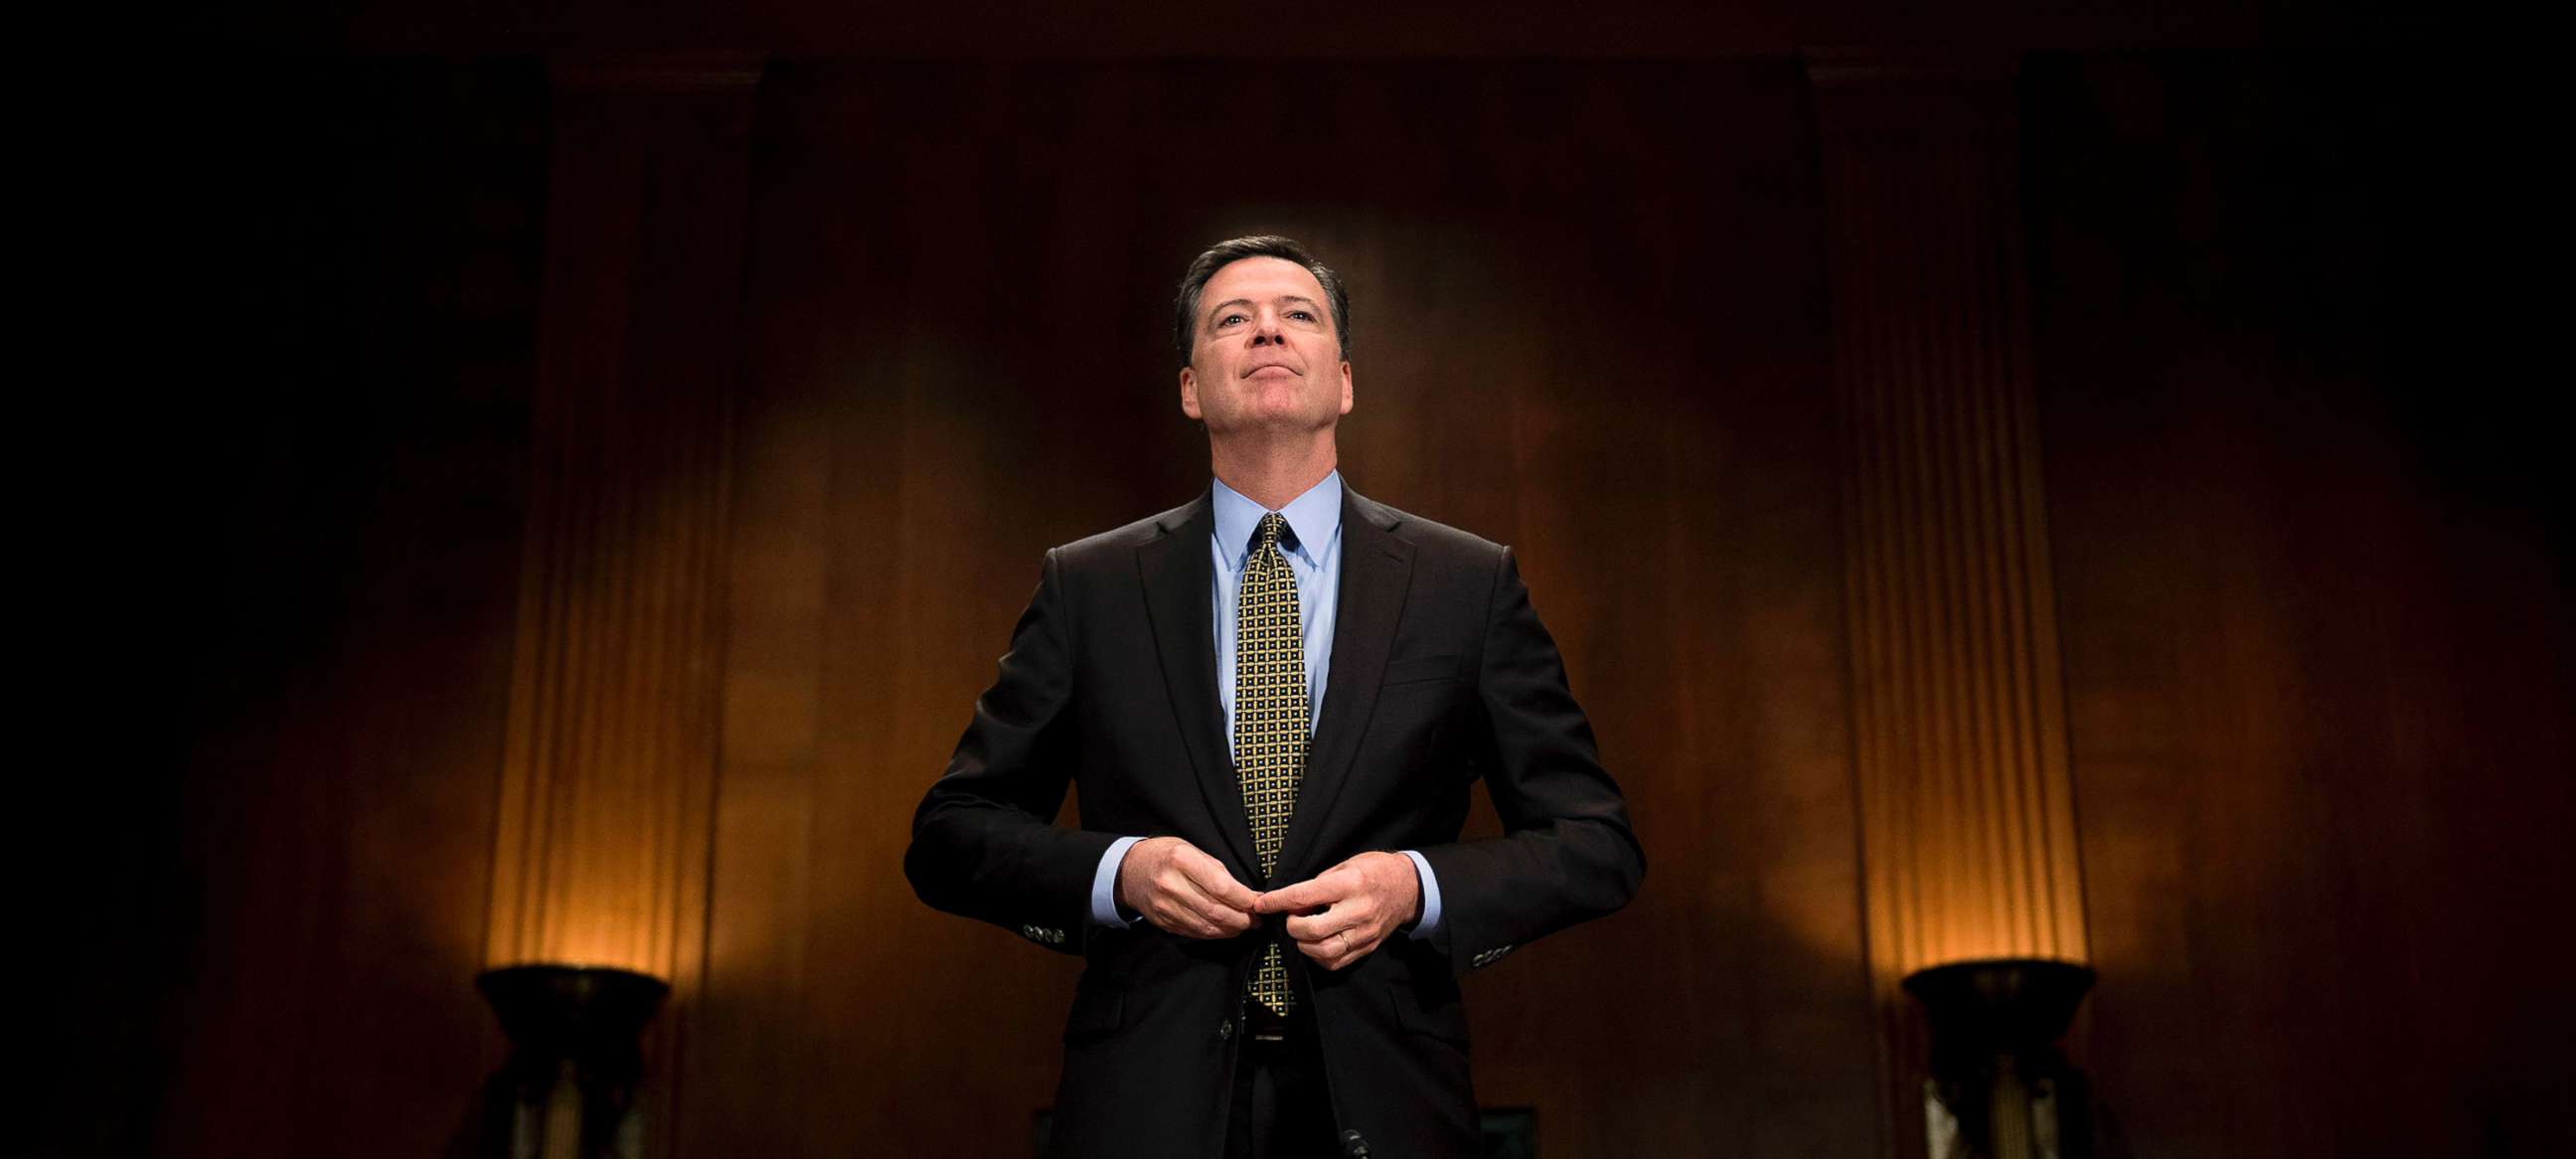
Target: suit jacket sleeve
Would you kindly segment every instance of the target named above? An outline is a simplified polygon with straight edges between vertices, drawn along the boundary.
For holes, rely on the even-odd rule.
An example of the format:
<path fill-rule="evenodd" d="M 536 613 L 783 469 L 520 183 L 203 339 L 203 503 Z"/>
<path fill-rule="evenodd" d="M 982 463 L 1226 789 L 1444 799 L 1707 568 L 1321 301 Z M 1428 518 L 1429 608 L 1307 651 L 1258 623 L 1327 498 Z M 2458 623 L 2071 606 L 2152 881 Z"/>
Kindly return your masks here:
<path fill-rule="evenodd" d="M 1091 882 L 1115 836 L 1054 826 L 1077 758 L 1071 724 L 1078 634 L 1058 550 L 1048 551 L 1037 592 L 1016 626 L 994 683 L 983 693 L 943 775 L 932 785 L 916 812 L 904 869 L 919 898 L 937 909 L 996 924 L 1048 948 L 1079 955 L 1093 926 L 1088 919 Z"/>
<path fill-rule="evenodd" d="M 1511 551 L 1500 551 L 1487 610 L 1482 657 L 1476 669 L 1476 728 L 1467 745 L 1506 833 L 1502 836 L 1420 849 L 1437 874 L 1443 896 L 1443 923 L 1433 942 L 1447 953 L 1454 975 L 1463 975 L 1542 935 L 1620 909 L 1633 896 L 1645 873 L 1642 851 L 1631 829 L 1619 790 L 1599 761 L 1592 729 L 1570 691 L 1556 646 L 1534 611 Z"/>

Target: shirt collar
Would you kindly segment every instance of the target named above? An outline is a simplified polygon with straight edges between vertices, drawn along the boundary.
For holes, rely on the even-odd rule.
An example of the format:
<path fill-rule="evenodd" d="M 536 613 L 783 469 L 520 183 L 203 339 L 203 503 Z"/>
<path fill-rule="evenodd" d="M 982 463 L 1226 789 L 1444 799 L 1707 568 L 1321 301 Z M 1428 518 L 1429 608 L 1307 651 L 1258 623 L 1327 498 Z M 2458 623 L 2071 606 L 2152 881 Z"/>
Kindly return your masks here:
<path fill-rule="evenodd" d="M 1319 562 L 1323 548 L 1337 537 L 1341 520 L 1343 484 L 1337 469 L 1280 510 L 1297 541 L 1295 553 L 1311 565 Z M 1239 568 L 1249 550 L 1251 538 L 1266 510 L 1219 480 L 1212 480 L 1214 536 L 1229 563 Z"/>

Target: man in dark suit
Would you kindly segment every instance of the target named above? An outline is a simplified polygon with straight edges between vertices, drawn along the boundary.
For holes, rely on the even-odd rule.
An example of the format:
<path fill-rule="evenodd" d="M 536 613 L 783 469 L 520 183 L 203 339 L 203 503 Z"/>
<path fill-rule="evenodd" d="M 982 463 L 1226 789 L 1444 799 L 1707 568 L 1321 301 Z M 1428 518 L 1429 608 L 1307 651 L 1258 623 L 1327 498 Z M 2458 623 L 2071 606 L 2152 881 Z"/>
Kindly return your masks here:
<path fill-rule="evenodd" d="M 1458 979 L 1542 935 L 1623 907 L 1643 877 L 1643 855 L 1508 548 L 1360 497 L 1340 480 L 1333 430 L 1352 405 L 1347 298 L 1336 274 L 1287 238 L 1253 236 L 1212 247 L 1185 274 L 1174 321 L 1182 410 L 1208 430 L 1214 483 L 1191 504 L 1047 552 L 1040 584 L 947 769 L 918 808 L 905 871 L 923 901 L 1087 960 L 1066 1027 L 1051 1149 L 1054 1156 L 1447 1159 L 1479 1150 Z M 1506 835 L 1461 842 L 1470 782 L 1483 779 Z M 1072 781 L 1081 784 L 1079 828 L 1051 824 Z"/>

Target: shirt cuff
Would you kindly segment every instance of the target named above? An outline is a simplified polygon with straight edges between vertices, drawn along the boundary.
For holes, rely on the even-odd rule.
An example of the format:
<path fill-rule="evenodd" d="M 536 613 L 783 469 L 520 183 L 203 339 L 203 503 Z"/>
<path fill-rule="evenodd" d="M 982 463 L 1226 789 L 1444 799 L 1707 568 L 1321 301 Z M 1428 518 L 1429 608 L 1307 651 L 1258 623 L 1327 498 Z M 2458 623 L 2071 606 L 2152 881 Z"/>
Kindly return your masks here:
<path fill-rule="evenodd" d="M 1425 857 L 1415 850 L 1402 850 L 1403 854 L 1411 860 L 1416 868 L 1421 890 L 1421 915 L 1409 936 L 1417 940 L 1428 939 L 1436 934 L 1442 919 L 1442 902 L 1436 875 Z"/>
<path fill-rule="evenodd" d="M 1143 838 L 1133 836 L 1118 838 L 1105 852 L 1095 873 L 1090 900 L 1090 915 L 1094 924 L 1122 929 L 1131 926 L 1133 921 L 1119 915 L 1116 903 L 1116 887 L 1119 868 L 1127 851 Z"/>

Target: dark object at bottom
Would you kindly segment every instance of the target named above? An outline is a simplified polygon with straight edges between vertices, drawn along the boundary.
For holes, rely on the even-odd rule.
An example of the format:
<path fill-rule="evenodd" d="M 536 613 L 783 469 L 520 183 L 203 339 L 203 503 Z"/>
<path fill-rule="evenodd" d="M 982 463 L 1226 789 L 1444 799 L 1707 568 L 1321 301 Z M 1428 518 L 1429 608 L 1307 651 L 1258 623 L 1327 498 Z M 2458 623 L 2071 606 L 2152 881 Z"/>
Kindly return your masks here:
<path fill-rule="evenodd" d="M 485 1085 L 472 1153 L 480 1159 L 602 1159 L 642 1150 L 631 1136 L 628 1119 L 643 1075 L 639 1036 L 670 991 L 660 979 L 624 970 L 550 965 L 525 965 L 487 971 L 476 979 L 514 1047 L 510 1057 Z"/>
<path fill-rule="evenodd" d="M 1283 1019 L 1256 1005 L 1247 1011 L 1227 1124 L 1225 1159 L 1353 1159 L 1341 1139 L 1337 1139 L 1320 1049 L 1311 1017 L 1294 1016 Z"/>
<path fill-rule="evenodd" d="M 1480 1110 L 1480 1133 L 1483 1159 L 1536 1159 L 1535 1109 L 1530 1108 L 1501 1108 Z"/>
<path fill-rule="evenodd" d="M 1925 1005 L 1933 1037 L 1930 1065 L 1933 1094 L 1958 1124 L 1958 1144 L 1967 1155 L 1992 1159 L 2086 1159 L 2091 1155 L 2089 1105 L 2084 1078 L 2055 1047 L 2096 976 L 2091 969 L 2072 963 L 2041 959 L 1992 959 L 1952 963 L 1915 972 L 1902 985 Z M 1933 1139 L 1934 1155 L 1944 1155 L 1943 1140 Z"/>
<path fill-rule="evenodd" d="M 1494 1108 L 1479 1111 L 1482 1159 L 1536 1159 L 1535 1110 L 1531 1108 Z M 1042 1109 L 1034 1113 L 1032 1125 L 1032 1155 L 1041 1156 L 1046 1154 L 1052 1131 L 1052 1109 Z M 1340 1159 L 1356 1159 L 1347 1151 L 1349 1141 L 1346 1137 Z"/>

